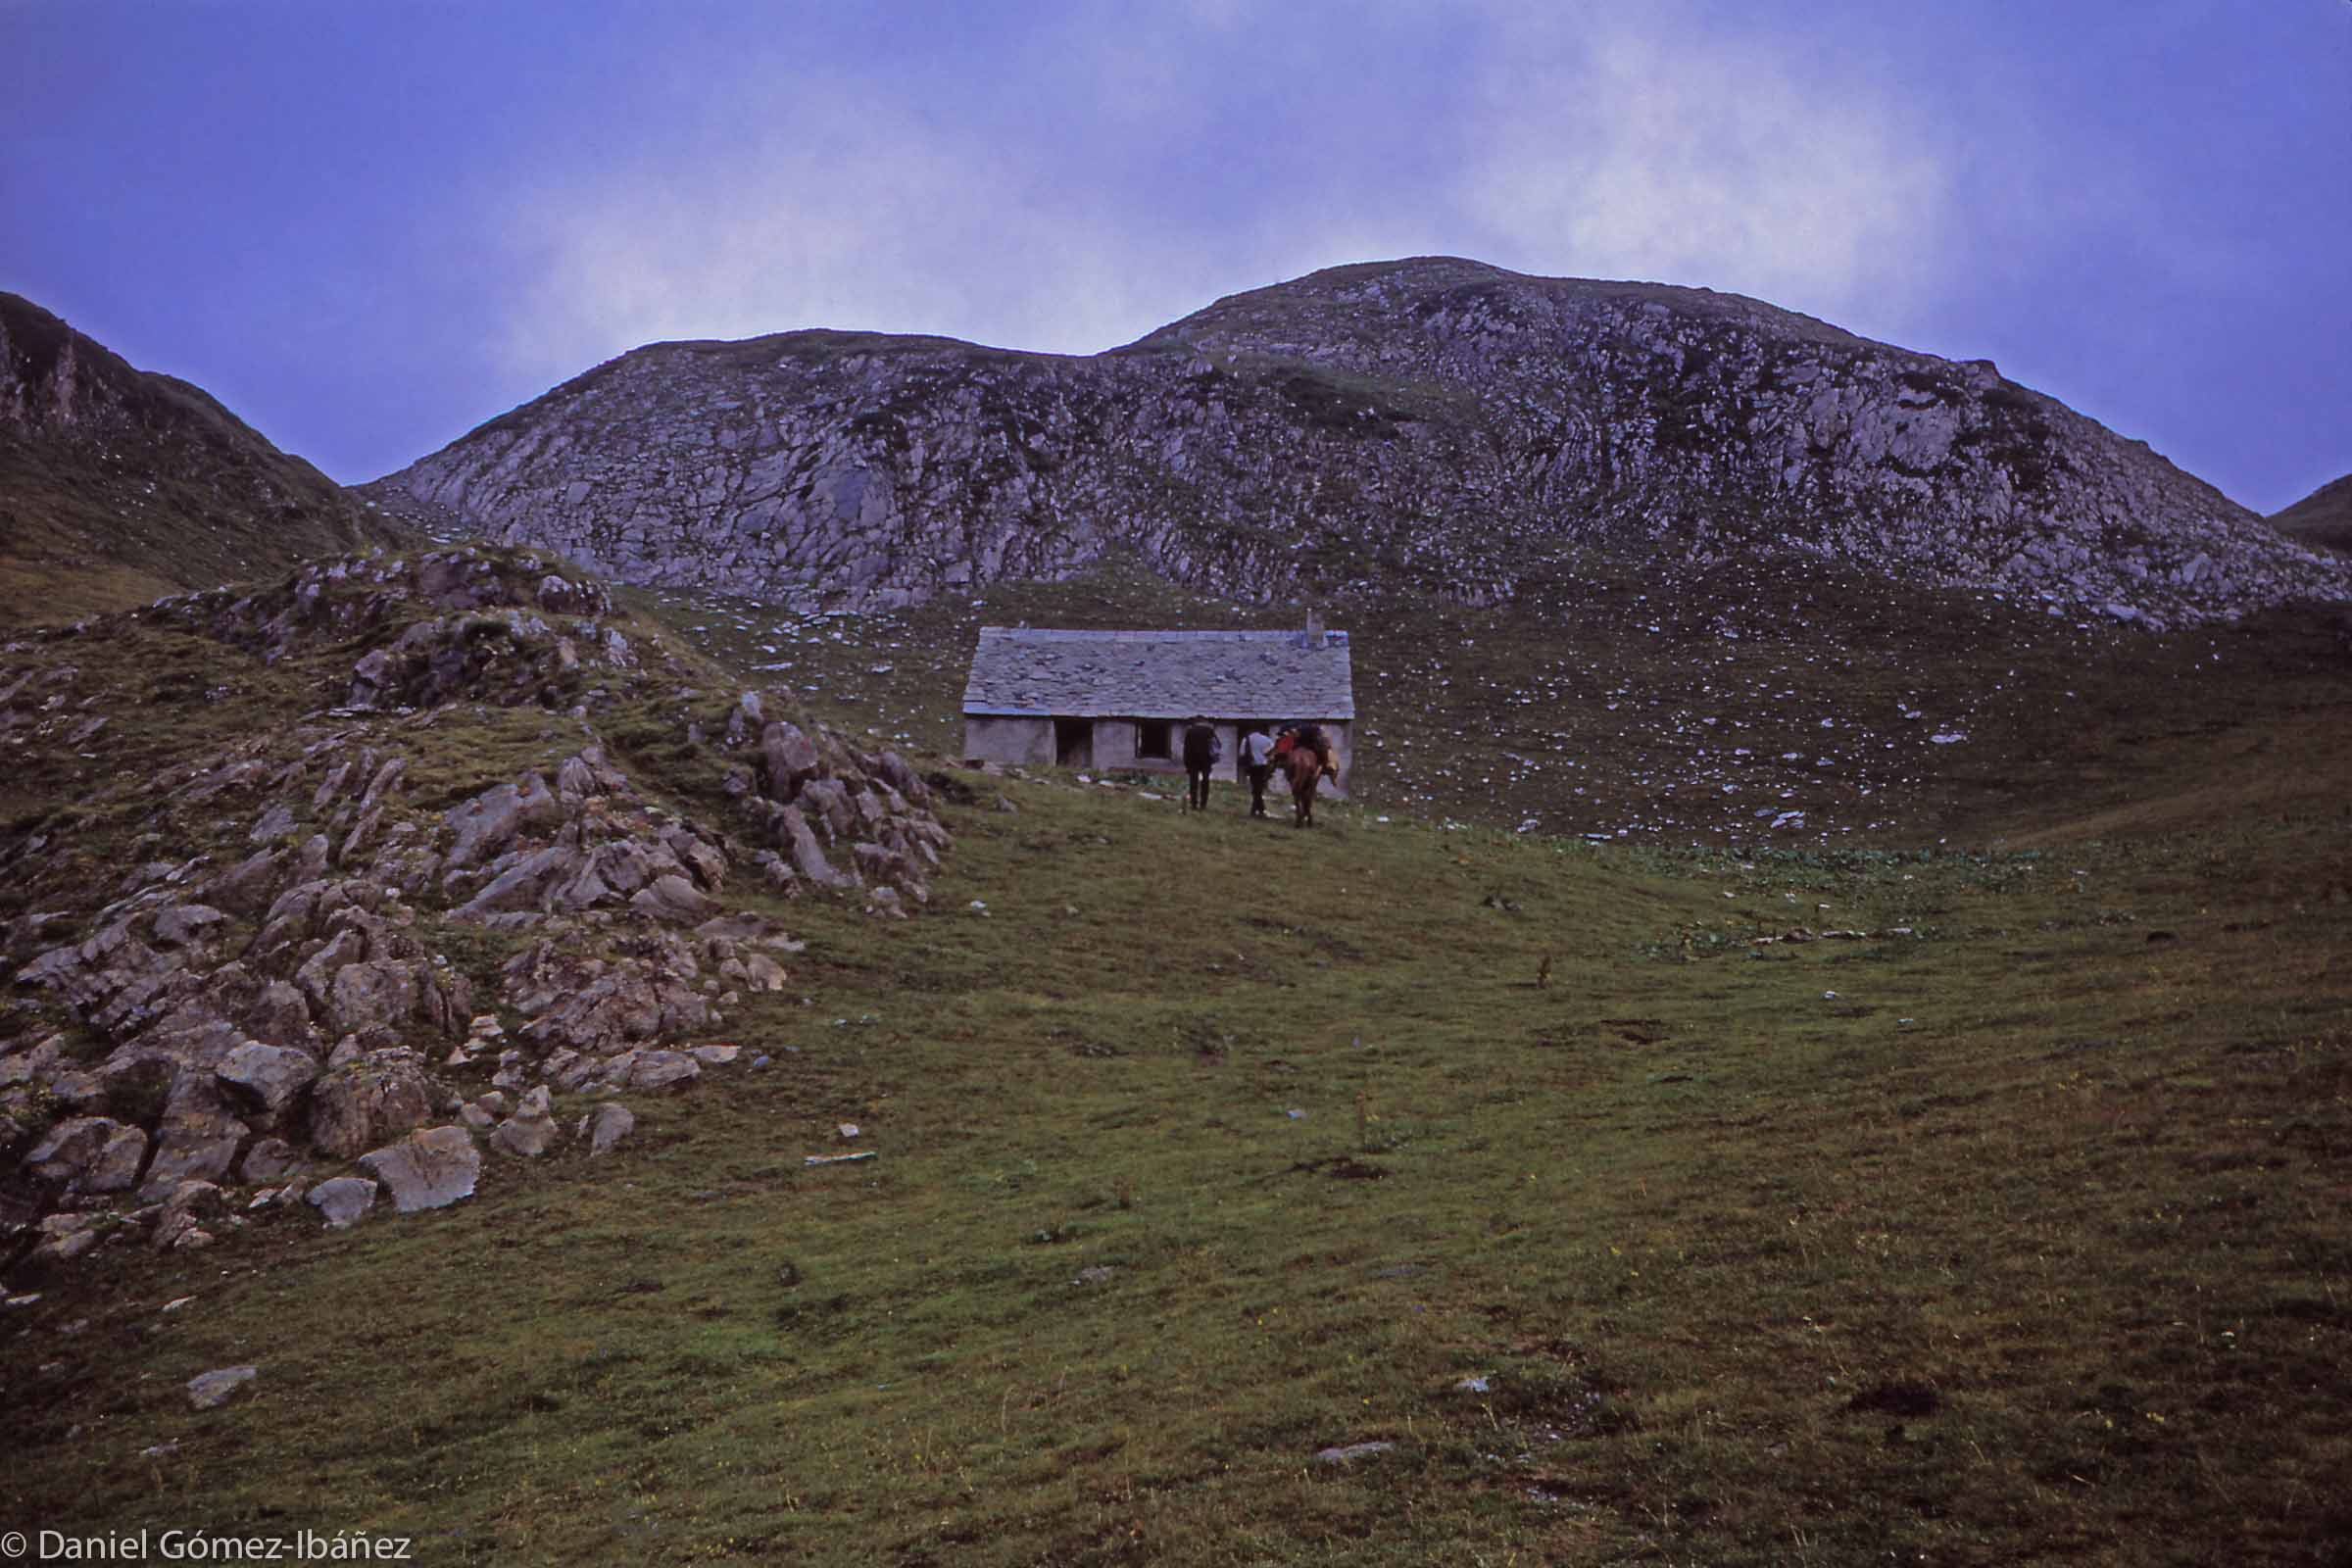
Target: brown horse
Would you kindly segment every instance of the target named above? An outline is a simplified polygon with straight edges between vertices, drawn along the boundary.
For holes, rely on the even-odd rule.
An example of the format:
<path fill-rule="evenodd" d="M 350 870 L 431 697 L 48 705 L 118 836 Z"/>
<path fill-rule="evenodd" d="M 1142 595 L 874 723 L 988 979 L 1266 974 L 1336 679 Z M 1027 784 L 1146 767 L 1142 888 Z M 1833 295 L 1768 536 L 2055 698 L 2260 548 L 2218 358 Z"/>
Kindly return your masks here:
<path fill-rule="evenodd" d="M 1285 765 L 1295 807 L 1295 827 L 1313 826 L 1313 806 L 1324 769 L 1321 758 L 1314 751 L 1304 748 L 1297 748 L 1290 753 Z"/>

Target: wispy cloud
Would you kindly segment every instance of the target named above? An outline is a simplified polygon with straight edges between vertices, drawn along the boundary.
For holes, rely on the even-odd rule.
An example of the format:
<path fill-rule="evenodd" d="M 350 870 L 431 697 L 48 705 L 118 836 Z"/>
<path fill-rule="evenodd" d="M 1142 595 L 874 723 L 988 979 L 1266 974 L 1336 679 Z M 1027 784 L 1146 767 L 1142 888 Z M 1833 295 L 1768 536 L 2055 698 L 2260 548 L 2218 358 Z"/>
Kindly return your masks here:
<path fill-rule="evenodd" d="M 1946 142 L 1864 75 L 1855 63 L 1797 53 L 1781 34 L 1702 25 L 1680 7 L 1504 8 L 1483 69 L 1458 192 L 1463 214 L 1512 265 L 1546 270 L 1709 284 L 1824 314 L 1894 316 L 1937 279 L 1951 198 L 1951 173 L 1935 149 Z"/>
<path fill-rule="evenodd" d="M 1091 145 L 927 116 L 868 83 L 743 77 L 721 88 L 700 141 L 672 144 L 628 167 L 581 169 L 509 205 L 502 226 L 520 280 L 499 348 L 509 373 L 544 382 L 649 340 L 748 335 L 807 325 L 938 332 L 1022 348 L 1086 354 L 1131 338 L 1220 294 L 1343 262 L 1438 250 L 1477 256 L 1532 271 L 1658 278 L 1736 289 L 1862 326 L 1888 330 L 1940 276 L 1953 186 L 1935 135 L 1847 62 L 1797 54 L 1770 34 L 1700 28 L 1670 2 L 1626 18 L 1615 8 L 1495 2 L 1460 36 L 1451 128 L 1406 159 L 1389 145 L 1377 178 L 1336 157 L 1317 162 L 1271 124 L 1258 148 L 1219 122 L 1215 97 L 1233 51 L 1273 45 L 1236 0 L 1200 0 L 1200 13 L 1140 38 L 1088 22 L 1054 35 L 1086 123 L 1128 128 Z M 1150 193 L 1167 159 L 1226 159 L 1213 212 L 1188 215 L 1189 234 L 1156 218 Z"/>
<path fill-rule="evenodd" d="M 597 169 L 537 191 L 503 220 L 506 241 L 527 278 L 508 318 L 502 356 L 514 373 L 559 377 L 641 343 L 667 338 L 744 336 L 809 325 L 939 332 L 1038 349 L 1086 352 L 1107 346 L 1134 316 L 1133 285 L 1100 220 L 1081 206 L 1044 194 L 1028 173 L 992 159 L 987 148 L 864 102 L 797 95 L 785 111 L 763 115 L 760 133 L 623 170 Z"/>

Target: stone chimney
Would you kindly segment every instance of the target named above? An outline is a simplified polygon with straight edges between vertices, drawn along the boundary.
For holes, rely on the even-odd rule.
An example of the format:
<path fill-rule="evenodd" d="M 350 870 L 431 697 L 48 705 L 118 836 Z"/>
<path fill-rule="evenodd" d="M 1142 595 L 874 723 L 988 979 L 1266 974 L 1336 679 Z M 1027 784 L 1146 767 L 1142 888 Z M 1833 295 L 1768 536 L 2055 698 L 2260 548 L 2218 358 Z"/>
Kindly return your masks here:
<path fill-rule="evenodd" d="M 1308 649 L 1319 650 L 1325 646 L 1325 636 L 1324 627 L 1318 612 L 1310 609 L 1307 613 L 1303 637 L 1303 646 Z"/>

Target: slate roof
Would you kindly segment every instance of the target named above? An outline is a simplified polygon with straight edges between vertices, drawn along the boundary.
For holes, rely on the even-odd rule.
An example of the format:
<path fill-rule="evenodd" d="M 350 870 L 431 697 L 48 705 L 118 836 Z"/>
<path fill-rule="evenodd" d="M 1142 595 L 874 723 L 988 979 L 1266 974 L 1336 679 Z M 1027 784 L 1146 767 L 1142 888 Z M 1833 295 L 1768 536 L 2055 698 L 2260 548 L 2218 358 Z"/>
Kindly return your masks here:
<path fill-rule="evenodd" d="M 1354 715 L 1348 634 L 1328 630 L 1320 648 L 1308 648 L 1302 631 L 1064 630 L 982 627 L 963 700 L 965 714 L 1029 716 L 1265 719 L 1303 718 L 1351 719 Z"/>

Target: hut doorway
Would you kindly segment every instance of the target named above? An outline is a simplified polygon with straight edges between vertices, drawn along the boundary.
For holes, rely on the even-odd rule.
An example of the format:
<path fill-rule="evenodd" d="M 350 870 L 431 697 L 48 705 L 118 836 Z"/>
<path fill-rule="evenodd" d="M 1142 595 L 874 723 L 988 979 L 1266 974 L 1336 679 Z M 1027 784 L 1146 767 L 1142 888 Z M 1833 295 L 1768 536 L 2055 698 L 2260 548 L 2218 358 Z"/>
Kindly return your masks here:
<path fill-rule="evenodd" d="M 1056 761 L 1057 765 L 1068 768 L 1093 766 L 1093 722 L 1087 718 L 1057 718 L 1054 719 Z"/>

